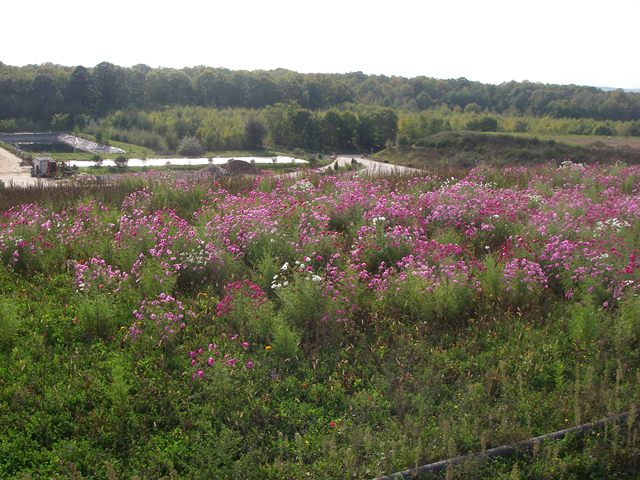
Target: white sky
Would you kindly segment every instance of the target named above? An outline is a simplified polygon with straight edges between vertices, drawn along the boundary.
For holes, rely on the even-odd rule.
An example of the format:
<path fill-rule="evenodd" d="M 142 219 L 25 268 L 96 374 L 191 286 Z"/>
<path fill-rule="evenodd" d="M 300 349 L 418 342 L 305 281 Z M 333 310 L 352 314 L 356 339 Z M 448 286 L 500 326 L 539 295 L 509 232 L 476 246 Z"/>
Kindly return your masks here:
<path fill-rule="evenodd" d="M 450 78 L 466 77 L 471 80 L 493 83 L 514 80 L 565 84 L 569 83 L 626 88 L 640 88 L 640 68 L 637 63 L 640 34 L 640 0 L 535 0 L 413 0 L 183 0 L 170 2 L 162 0 L 3 0 L 0 6 L 0 61 L 12 66 L 49 62 L 71 66 L 80 64 L 89 67 L 105 60 L 125 67 L 140 63 L 152 66 L 178 67 L 201 65 L 247 70 L 285 68 L 301 72 L 338 72 L 361 71 L 372 74 Z"/>

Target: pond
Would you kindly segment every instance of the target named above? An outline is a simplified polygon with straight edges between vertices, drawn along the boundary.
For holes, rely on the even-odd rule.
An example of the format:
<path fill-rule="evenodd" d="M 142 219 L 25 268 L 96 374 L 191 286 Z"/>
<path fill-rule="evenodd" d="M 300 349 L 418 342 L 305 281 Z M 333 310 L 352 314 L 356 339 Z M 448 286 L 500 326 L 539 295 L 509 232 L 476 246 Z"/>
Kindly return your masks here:
<path fill-rule="evenodd" d="M 177 165 L 200 165 L 204 166 L 209 165 L 224 165 L 230 160 L 234 159 L 259 164 L 307 164 L 307 160 L 298 159 L 287 156 L 278 156 L 276 157 L 225 157 L 203 158 L 161 158 L 147 159 L 133 158 L 129 159 L 127 165 L 135 167 Z M 66 164 L 70 166 L 87 167 L 96 166 L 95 161 L 70 161 Z M 115 166 L 114 160 L 102 160 L 102 166 Z"/>
<path fill-rule="evenodd" d="M 15 143 L 16 147 L 24 151 L 36 153 L 74 153 L 74 148 L 66 144 L 60 142 L 50 143 L 28 142 L 30 143 Z"/>

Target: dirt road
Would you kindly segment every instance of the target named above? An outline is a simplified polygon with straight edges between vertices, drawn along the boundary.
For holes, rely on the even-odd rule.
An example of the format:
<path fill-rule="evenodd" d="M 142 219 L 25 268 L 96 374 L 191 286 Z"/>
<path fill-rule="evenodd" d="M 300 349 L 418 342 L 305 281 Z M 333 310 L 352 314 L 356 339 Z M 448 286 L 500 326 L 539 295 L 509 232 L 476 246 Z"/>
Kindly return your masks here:
<path fill-rule="evenodd" d="M 41 180 L 30 176 L 30 167 L 21 166 L 21 160 L 10 152 L 0 147 L 0 181 L 4 183 L 5 187 L 11 184 L 18 186 L 37 185 Z"/>
<path fill-rule="evenodd" d="M 334 164 L 337 163 L 339 167 L 345 167 L 351 164 L 353 158 L 359 163 L 363 165 L 366 173 L 374 175 L 401 174 L 413 174 L 422 172 L 424 171 L 418 169 L 396 165 L 375 161 L 359 156 L 350 157 L 346 156 L 338 156 L 336 160 L 323 169 L 328 170 L 334 168 Z"/>
<path fill-rule="evenodd" d="M 417 169 L 403 166 L 390 164 L 376 161 L 360 156 L 338 156 L 332 163 L 319 169 L 318 171 L 330 173 L 334 170 L 334 166 L 337 162 L 339 168 L 351 165 L 352 158 L 365 167 L 358 172 L 363 172 L 372 176 L 381 175 L 398 174 L 403 175 L 424 173 L 424 170 Z M 277 175 L 281 178 L 298 178 L 302 173 L 301 171 L 296 171 L 288 173 Z"/>

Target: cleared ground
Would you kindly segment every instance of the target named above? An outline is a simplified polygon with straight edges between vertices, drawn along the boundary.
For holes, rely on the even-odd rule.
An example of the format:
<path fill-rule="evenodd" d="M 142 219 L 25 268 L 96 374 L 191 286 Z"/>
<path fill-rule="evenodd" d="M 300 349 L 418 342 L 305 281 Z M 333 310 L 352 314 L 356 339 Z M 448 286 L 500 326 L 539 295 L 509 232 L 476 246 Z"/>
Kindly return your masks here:
<path fill-rule="evenodd" d="M 22 166 L 20 158 L 5 149 L 0 148 L 0 182 L 3 182 L 7 186 L 11 184 L 23 186 L 24 185 L 36 185 L 43 180 L 41 180 L 30 176 L 30 167 L 26 166 Z"/>

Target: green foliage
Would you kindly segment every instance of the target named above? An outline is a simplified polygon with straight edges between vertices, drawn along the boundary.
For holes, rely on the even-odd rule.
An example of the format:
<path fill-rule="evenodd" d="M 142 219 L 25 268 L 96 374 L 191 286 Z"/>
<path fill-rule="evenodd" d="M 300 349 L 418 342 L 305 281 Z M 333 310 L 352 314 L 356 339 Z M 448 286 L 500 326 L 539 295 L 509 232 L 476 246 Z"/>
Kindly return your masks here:
<path fill-rule="evenodd" d="M 187 189 L 182 189 L 176 188 L 172 185 L 163 185 L 154 190 L 154 194 L 150 200 L 149 206 L 150 210 L 171 209 L 175 210 L 176 214 L 182 218 L 190 219 L 195 211 L 200 208 L 204 194 L 203 189 L 199 187 L 195 187 Z"/>
<path fill-rule="evenodd" d="M 256 268 L 257 275 L 256 284 L 259 285 L 264 292 L 271 292 L 272 290 L 271 286 L 275 275 L 280 271 L 280 266 L 285 262 L 290 260 L 289 258 L 281 260 L 277 262 L 273 255 L 267 251 L 264 251 L 260 259 L 257 263 Z"/>
<path fill-rule="evenodd" d="M 172 276 L 166 276 L 164 268 L 157 260 L 148 258 L 143 261 L 140 273 L 140 278 L 138 283 L 138 287 L 143 297 L 148 298 L 152 298 L 156 297 L 161 293 L 165 293 L 170 294 L 174 291 L 177 279 Z"/>
<path fill-rule="evenodd" d="M 233 308 L 231 312 L 224 315 L 224 321 L 229 331 L 236 332 L 245 338 L 251 338 L 258 339 L 265 341 L 272 338 L 280 326 L 280 321 L 275 315 L 272 304 L 268 302 L 257 303 L 250 298 L 238 294 L 234 299 L 232 304 Z"/>
<path fill-rule="evenodd" d="M 388 292 L 383 299 L 383 308 L 388 309 L 404 321 L 423 326 L 426 330 L 435 334 L 443 330 L 462 325 L 466 320 L 472 311 L 473 301 L 469 289 L 464 286 L 451 282 L 444 282 L 434 286 L 418 276 L 411 275 L 397 288 Z"/>
<path fill-rule="evenodd" d="M 8 118 L 4 119 L 0 119 L 0 131 L 3 132 L 13 132 L 18 130 L 17 121 L 13 118 Z"/>
<path fill-rule="evenodd" d="M 571 337 L 575 342 L 586 343 L 595 341 L 600 335 L 603 330 L 604 326 L 602 314 L 594 305 L 594 303 L 587 298 L 581 303 L 576 304 L 571 310 L 568 321 L 568 326 Z"/>
<path fill-rule="evenodd" d="M 407 147 L 411 145 L 411 141 L 408 135 L 404 134 L 398 134 L 396 140 L 395 144 L 399 147 Z"/>
<path fill-rule="evenodd" d="M 279 290 L 278 295 L 281 302 L 281 314 L 284 321 L 293 328 L 301 333 L 303 341 L 313 343 L 317 342 L 321 339 L 334 340 L 338 329 L 336 322 L 330 321 L 330 303 L 320 287 L 319 283 L 309 280 L 307 276 L 301 275 L 292 280 L 289 285 Z"/>
<path fill-rule="evenodd" d="M 503 113 L 532 114 L 539 117 L 608 119 L 630 122 L 638 120 L 638 94 L 571 85 L 548 85 L 526 82 L 510 82 L 499 85 L 487 85 L 462 78 L 446 80 L 422 77 L 413 78 L 391 77 L 358 73 L 336 74 L 302 74 L 281 69 L 270 71 L 233 71 L 221 68 L 198 67 L 181 69 L 153 68 L 143 65 L 126 68 L 103 62 L 92 68 L 78 67 L 72 68 L 48 64 L 19 67 L 0 65 L 0 77 L 4 80 L 0 95 L 5 98 L 2 109 L 6 118 L 39 120 L 48 121 L 54 113 L 73 114 L 76 118 L 96 112 L 103 114 L 123 108 L 155 109 L 177 105 L 197 105 L 225 108 L 231 107 L 260 108 L 280 102 L 296 102 L 304 108 L 314 110 L 340 106 L 348 102 L 389 106 L 404 110 L 421 111 L 442 106 L 469 115 L 477 115 L 485 111 Z"/>
<path fill-rule="evenodd" d="M 498 121 L 494 117 L 488 116 L 481 116 L 483 117 L 474 118 L 468 121 L 466 125 L 466 129 L 471 131 L 490 132 L 496 132 L 498 129 Z"/>
<path fill-rule="evenodd" d="M 0 351 L 8 351 L 14 344 L 14 340 L 20 324 L 20 320 L 15 305 L 8 297 L 0 295 Z"/>
<path fill-rule="evenodd" d="M 263 147 L 263 142 L 267 132 L 266 126 L 256 117 L 249 117 L 245 122 L 244 126 L 245 148 L 252 149 L 259 149 Z"/>
<path fill-rule="evenodd" d="M 86 298 L 81 301 L 78 307 L 78 324 L 82 337 L 88 341 L 99 339 L 107 340 L 115 335 L 120 324 L 116 305 L 106 297 L 101 295 L 91 298 Z"/>
<path fill-rule="evenodd" d="M 503 276 L 503 266 L 499 265 L 492 256 L 487 256 L 483 261 L 483 266 L 484 268 L 480 277 L 481 286 L 484 298 L 487 302 L 492 303 L 499 301 L 503 298 L 505 291 Z"/>
<path fill-rule="evenodd" d="M 278 261 L 281 265 L 287 262 L 292 262 L 295 258 L 296 253 L 293 246 L 283 241 L 281 235 L 263 234 L 253 239 L 247 247 L 247 251 L 245 257 L 245 261 L 249 267 L 253 267 L 264 264 L 258 267 L 258 272 L 263 272 L 262 268 L 267 266 L 272 261 Z M 267 282 L 268 278 L 264 277 L 259 282 Z"/>
<path fill-rule="evenodd" d="M 111 131 L 106 128 L 102 128 L 104 129 L 97 130 L 95 133 L 95 139 L 97 143 L 105 145 L 109 145 L 110 144 L 111 136 Z"/>
<path fill-rule="evenodd" d="M 120 169 L 125 169 L 128 163 L 128 158 L 124 156 L 119 156 L 114 159 L 115 166 Z"/>
<path fill-rule="evenodd" d="M 273 346 L 275 353 L 284 358 L 293 358 L 298 352 L 298 347 L 300 343 L 300 336 L 286 324 L 282 323 L 277 326 L 277 327 L 274 333 L 273 340 Z"/>
<path fill-rule="evenodd" d="M 619 352 L 634 358 L 638 358 L 638 347 L 640 344 L 640 302 L 639 297 L 630 297 L 623 302 L 614 318 L 613 325 L 615 336 L 616 347 Z"/>

